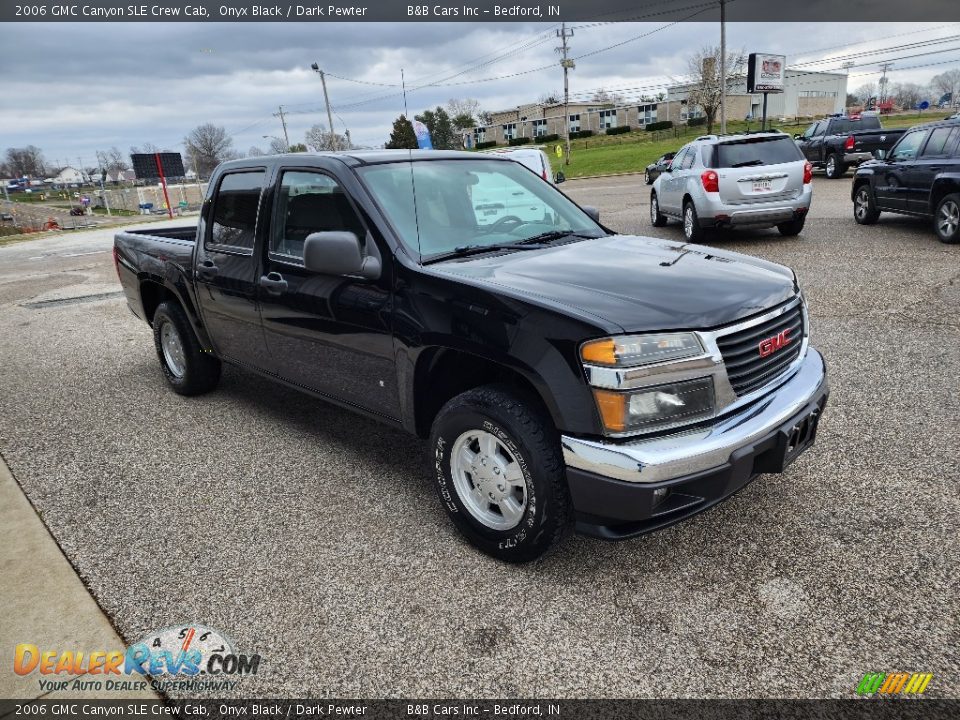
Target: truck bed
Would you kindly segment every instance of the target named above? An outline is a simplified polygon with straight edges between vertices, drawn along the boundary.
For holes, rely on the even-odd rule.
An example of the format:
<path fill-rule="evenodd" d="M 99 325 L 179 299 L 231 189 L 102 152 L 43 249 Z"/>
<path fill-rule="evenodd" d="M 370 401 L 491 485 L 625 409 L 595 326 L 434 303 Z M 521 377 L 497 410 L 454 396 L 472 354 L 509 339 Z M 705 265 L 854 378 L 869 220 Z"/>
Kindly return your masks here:
<path fill-rule="evenodd" d="M 197 230 L 195 226 L 120 231 L 114 237 L 114 247 L 118 275 L 129 305 L 135 314 L 146 319 L 141 296 L 141 283 L 146 279 L 173 284 L 186 296 L 193 295 L 191 286 L 193 255 Z"/>

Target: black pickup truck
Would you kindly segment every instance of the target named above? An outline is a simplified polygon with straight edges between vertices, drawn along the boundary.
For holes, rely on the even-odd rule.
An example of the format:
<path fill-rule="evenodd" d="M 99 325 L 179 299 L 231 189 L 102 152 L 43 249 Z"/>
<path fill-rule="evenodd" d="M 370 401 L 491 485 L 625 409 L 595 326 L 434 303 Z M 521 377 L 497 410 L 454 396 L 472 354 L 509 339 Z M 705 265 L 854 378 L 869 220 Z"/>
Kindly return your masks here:
<path fill-rule="evenodd" d="M 515 562 L 535 560 L 571 529 L 609 539 L 630 537 L 677 522 L 726 499 L 761 473 L 779 472 L 813 443 L 828 393 L 824 360 L 808 343 L 808 315 L 794 272 L 777 264 L 716 249 L 644 237 L 617 235 L 600 224 L 597 211 L 579 206 L 521 165 L 506 158 L 443 151 L 372 151 L 337 154 L 297 154 L 226 162 L 214 172 L 197 227 L 118 233 L 113 256 L 131 310 L 151 325 L 161 370 L 176 393 L 195 395 L 215 389 L 224 361 L 427 438 L 430 471 L 443 506 L 462 534 L 494 557 Z"/>
<path fill-rule="evenodd" d="M 882 152 L 888 151 L 904 133 L 906 129 L 882 129 L 878 115 L 867 115 L 858 117 L 834 116 L 822 119 L 809 126 L 803 134 L 793 136 L 805 157 L 817 168 L 824 168 L 827 179 L 841 178 L 851 165 L 856 165 L 876 157 Z"/>

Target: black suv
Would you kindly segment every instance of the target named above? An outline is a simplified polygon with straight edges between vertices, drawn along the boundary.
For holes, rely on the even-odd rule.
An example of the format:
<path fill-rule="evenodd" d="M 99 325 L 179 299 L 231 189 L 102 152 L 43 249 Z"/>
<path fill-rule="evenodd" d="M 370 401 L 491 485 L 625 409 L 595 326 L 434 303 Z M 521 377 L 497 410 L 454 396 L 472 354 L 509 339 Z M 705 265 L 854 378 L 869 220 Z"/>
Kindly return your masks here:
<path fill-rule="evenodd" d="M 912 127 L 882 160 L 870 161 L 858 168 L 853 179 L 852 196 L 855 220 L 860 224 L 867 225 L 875 223 L 882 211 L 933 218 L 935 231 L 943 243 L 960 243 L 960 128 L 960 118 Z"/>

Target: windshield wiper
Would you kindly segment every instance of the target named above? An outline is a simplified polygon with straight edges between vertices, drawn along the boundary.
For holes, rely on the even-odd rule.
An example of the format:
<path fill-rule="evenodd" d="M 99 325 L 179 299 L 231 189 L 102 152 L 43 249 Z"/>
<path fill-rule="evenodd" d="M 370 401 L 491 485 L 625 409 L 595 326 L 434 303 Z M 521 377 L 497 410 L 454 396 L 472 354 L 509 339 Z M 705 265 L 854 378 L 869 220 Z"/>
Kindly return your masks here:
<path fill-rule="evenodd" d="M 731 165 L 731 168 L 737 168 L 751 166 L 762 165 L 765 163 L 759 159 L 755 159 L 753 160 L 745 161 Z"/>
<path fill-rule="evenodd" d="M 504 244 L 483 245 L 478 244 L 459 246 L 450 251 L 436 255 L 424 261 L 424 265 L 454 258 L 466 257 L 491 251 L 516 250 L 534 250 L 547 247 L 541 244 L 536 245 L 532 244 L 508 243 Z"/>
<path fill-rule="evenodd" d="M 597 239 L 597 235 L 591 235 L 581 232 L 570 230 L 564 231 L 557 230 L 553 231 L 548 231 L 519 241 L 515 244 L 522 245 L 526 245 L 534 243 L 540 243 L 562 238 L 567 237 L 575 237 L 583 239 Z"/>

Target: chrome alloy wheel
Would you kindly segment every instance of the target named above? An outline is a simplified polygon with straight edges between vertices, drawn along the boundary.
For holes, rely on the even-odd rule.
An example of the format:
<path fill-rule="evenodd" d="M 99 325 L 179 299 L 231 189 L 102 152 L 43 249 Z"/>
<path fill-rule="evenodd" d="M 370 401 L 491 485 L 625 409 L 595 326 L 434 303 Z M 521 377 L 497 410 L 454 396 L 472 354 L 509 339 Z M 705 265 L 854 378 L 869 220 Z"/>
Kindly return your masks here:
<path fill-rule="evenodd" d="M 184 377 L 186 363 L 182 341 L 176 329 L 173 324 L 169 322 L 165 322 L 161 328 L 161 347 L 165 363 L 172 374 L 178 379 Z"/>
<path fill-rule="evenodd" d="M 526 481 L 519 463 L 502 441 L 492 434 L 483 430 L 470 430 L 460 435 L 454 443 L 450 457 L 452 479 L 459 498 L 472 517 L 488 528 L 499 531 L 510 530 L 520 523 L 527 509 L 528 497 Z"/>
<path fill-rule="evenodd" d="M 836 172 L 837 169 L 836 164 L 836 158 L 832 155 L 828 158 L 826 168 L 826 173 L 832 178 Z"/>
<path fill-rule="evenodd" d="M 659 213 L 658 208 L 658 201 L 656 195 L 651 196 L 650 209 L 650 215 L 651 223 L 654 224 L 657 222 L 657 218 Z"/>
<path fill-rule="evenodd" d="M 940 207 L 937 219 L 937 225 L 942 237 L 950 238 L 955 233 L 960 225 L 960 208 L 957 203 L 952 200 L 946 200 Z"/>
<path fill-rule="evenodd" d="M 866 187 L 862 187 L 857 193 L 855 200 L 855 215 L 858 220 L 863 220 L 868 215 L 870 207 L 869 192 Z"/>
<path fill-rule="evenodd" d="M 688 204 L 684 211 L 684 233 L 687 239 L 692 238 L 694 221 L 693 214 L 693 207 Z"/>

